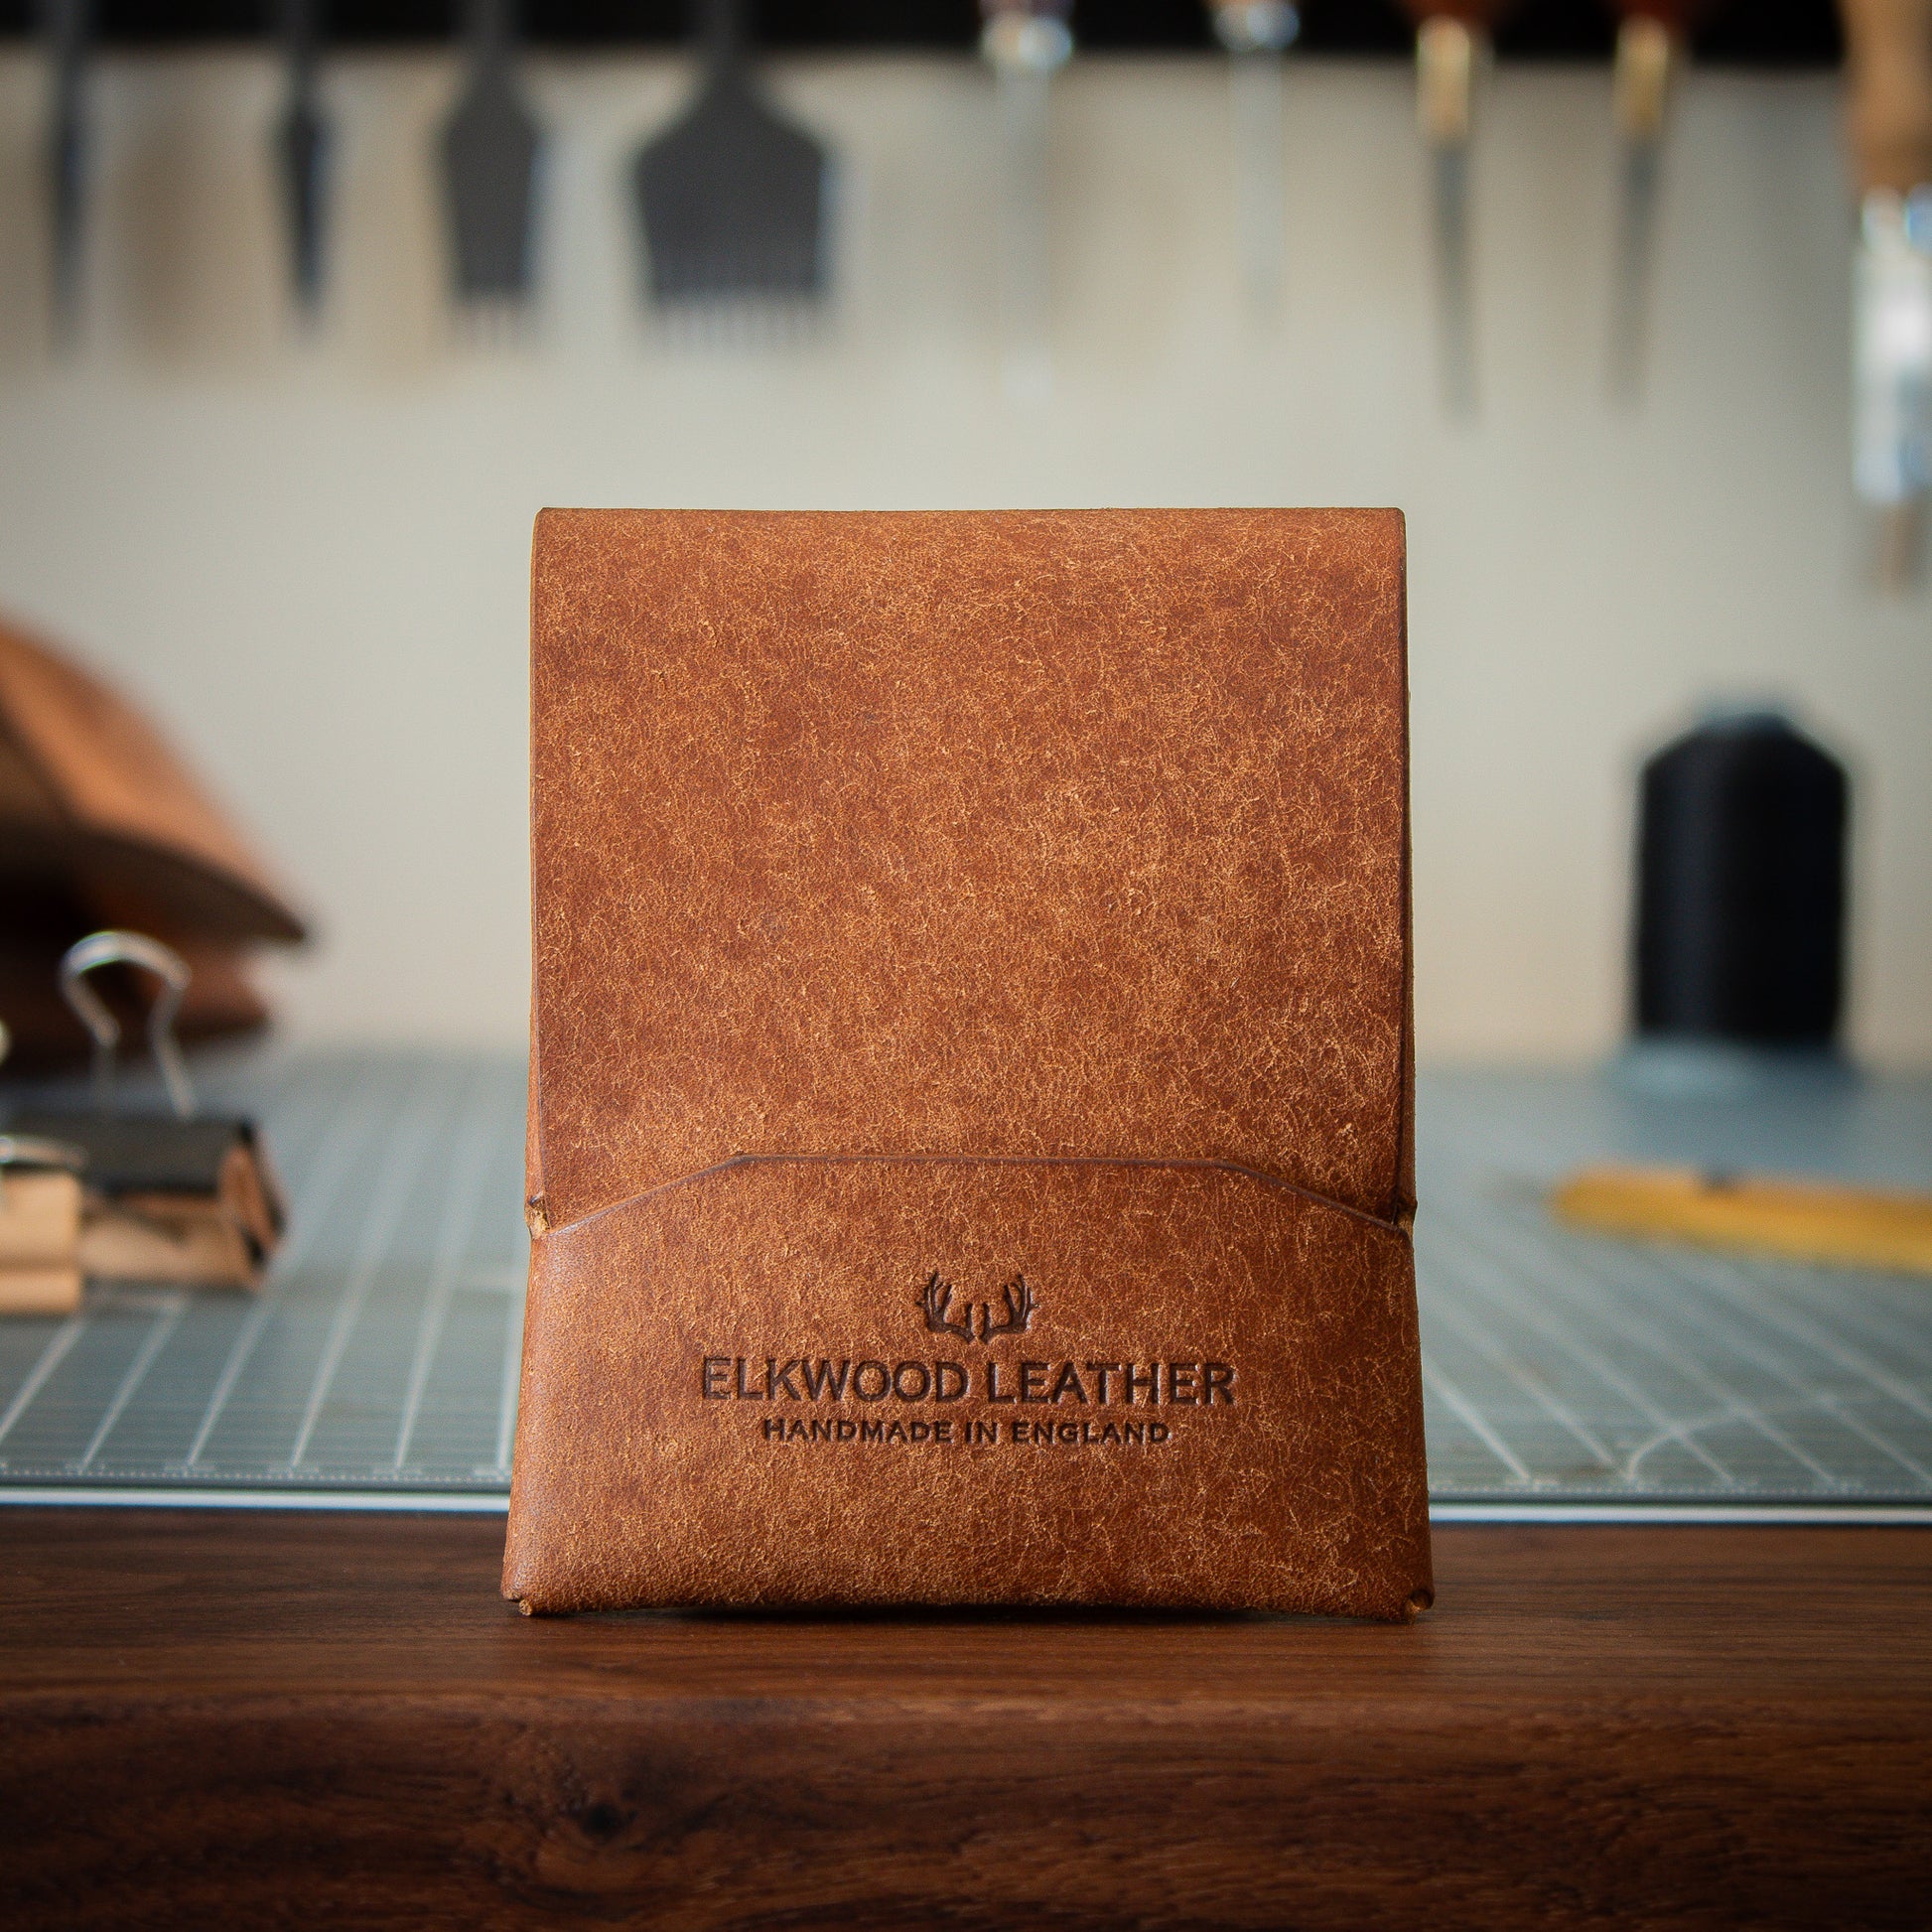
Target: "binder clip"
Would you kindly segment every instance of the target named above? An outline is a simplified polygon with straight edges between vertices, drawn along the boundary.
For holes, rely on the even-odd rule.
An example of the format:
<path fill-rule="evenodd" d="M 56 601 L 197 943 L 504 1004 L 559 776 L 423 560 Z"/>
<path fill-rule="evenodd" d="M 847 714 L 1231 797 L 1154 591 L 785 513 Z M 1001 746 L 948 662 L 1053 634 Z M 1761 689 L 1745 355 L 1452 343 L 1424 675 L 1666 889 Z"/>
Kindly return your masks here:
<path fill-rule="evenodd" d="M 61 992 L 93 1040 L 93 1108 L 88 1111 L 35 1111 L 15 1116 L 15 1133 L 65 1145 L 84 1157 L 78 1269 L 88 1279 L 256 1289 L 286 1224 L 282 1193 L 256 1129 L 245 1117 L 201 1115 L 173 1028 L 191 973 L 175 951 L 146 935 L 110 929 L 81 938 L 62 959 Z M 142 969 L 160 983 L 146 1023 L 150 1043 L 172 1111 L 161 1115 L 119 1111 L 115 1090 L 122 1023 L 86 978 L 99 968 L 117 965 Z"/>
<path fill-rule="evenodd" d="M 79 1174 L 85 1164 L 84 1154 L 72 1144 L 41 1136 L 0 1132 L 0 1314 L 67 1314 L 78 1308 L 81 1289 L 79 1254 L 82 1191 Z M 4 1060 L 12 1042 L 4 1023 L 0 1023 L 0 1060 Z"/>

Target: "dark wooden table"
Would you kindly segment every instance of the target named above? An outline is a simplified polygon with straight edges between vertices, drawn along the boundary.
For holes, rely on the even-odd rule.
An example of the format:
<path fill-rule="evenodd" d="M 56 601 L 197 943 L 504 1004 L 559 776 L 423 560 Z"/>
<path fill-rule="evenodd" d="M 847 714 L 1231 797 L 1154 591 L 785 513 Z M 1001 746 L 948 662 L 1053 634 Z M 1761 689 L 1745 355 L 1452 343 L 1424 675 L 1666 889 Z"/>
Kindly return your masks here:
<path fill-rule="evenodd" d="M 800 1619 L 650 1615 L 530 1622 L 495 1596 L 501 1521 L 458 1518 L 8 1509 L 0 1518 L 0 1924 L 11 1926 L 549 1926 L 564 1922 L 691 1927 L 1406 1927 L 1932 1925 L 1932 1531 L 1862 1528 L 1450 1528 L 1438 1532 L 1439 1607 L 1413 1628 L 1257 1618 L 947 1615 Z"/>

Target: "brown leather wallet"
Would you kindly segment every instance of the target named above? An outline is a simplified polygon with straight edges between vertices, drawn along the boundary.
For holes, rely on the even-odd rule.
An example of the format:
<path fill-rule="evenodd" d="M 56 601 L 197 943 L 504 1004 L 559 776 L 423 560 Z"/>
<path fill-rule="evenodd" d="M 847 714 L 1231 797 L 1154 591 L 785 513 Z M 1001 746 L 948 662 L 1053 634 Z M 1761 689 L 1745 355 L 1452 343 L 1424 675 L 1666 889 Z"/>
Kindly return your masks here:
<path fill-rule="evenodd" d="M 533 602 L 533 1010 L 528 1197 L 534 1240 L 504 1589 L 530 1611 L 677 1604 L 1005 1603 L 1210 1606 L 1412 1617 L 1432 1596 L 1414 1274 L 1404 535 L 1395 511 L 1247 511 L 888 514 L 546 511 L 536 526 Z"/>

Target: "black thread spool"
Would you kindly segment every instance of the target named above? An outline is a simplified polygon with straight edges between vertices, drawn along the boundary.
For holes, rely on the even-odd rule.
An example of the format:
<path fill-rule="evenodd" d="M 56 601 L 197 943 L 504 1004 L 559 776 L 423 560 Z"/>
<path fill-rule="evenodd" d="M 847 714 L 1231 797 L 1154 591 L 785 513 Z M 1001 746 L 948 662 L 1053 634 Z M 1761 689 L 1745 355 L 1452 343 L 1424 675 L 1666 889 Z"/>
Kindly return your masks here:
<path fill-rule="evenodd" d="M 1828 1056 L 1834 1045 L 1842 1007 L 1848 781 L 1842 764 L 1773 712 L 1714 719 L 1652 756 L 1642 772 L 1635 943 L 1635 1021 L 1640 1046 L 1704 1045 Z"/>

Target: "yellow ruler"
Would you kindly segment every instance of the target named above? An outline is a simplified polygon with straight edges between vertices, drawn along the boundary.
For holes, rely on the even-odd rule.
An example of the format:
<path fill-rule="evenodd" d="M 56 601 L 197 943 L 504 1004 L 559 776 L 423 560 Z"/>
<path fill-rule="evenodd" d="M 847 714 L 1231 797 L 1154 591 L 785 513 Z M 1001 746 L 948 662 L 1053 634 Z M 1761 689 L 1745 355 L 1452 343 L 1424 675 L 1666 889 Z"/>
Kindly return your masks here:
<path fill-rule="evenodd" d="M 1879 1191 L 1779 1176 L 1732 1175 L 1688 1170 L 1603 1167 L 1581 1171 L 1559 1185 L 1551 1199 L 1558 1216 L 1574 1225 L 1613 1233 L 1770 1255 L 1819 1264 L 1932 1275 L 1932 1196 L 1901 1191 Z"/>

